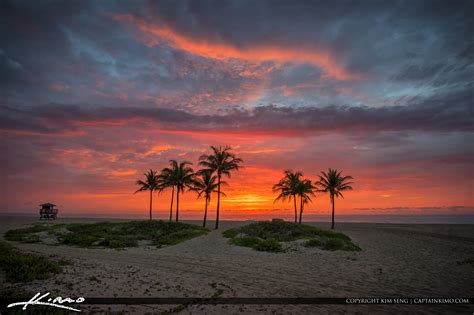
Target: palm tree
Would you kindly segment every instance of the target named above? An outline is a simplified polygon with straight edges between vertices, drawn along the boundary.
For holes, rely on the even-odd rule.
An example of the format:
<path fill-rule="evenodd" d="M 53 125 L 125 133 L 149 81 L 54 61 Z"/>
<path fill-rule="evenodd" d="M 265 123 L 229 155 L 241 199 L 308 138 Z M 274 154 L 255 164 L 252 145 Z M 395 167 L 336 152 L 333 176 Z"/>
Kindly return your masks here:
<path fill-rule="evenodd" d="M 218 229 L 219 223 L 220 200 L 221 190 L 221 178 L 224 174 L 231 178 L 231 172 L 234 170 L 239 170 L 239 164 L 243 162 L 243 159 L 237 158 L 234 154 L 230 152 L 232 148 L 227 146 L 223 148 L 221 146 L 217 147 L 211 146 L 212 154 L 206 155 L 202 155 L 199 159 L 199 164 L 211 172 L 217 174 L 218 186 L 217 204 L 216 215 L 216 222 L 215 229 Z"/>
<path fill-rule="evenodd" d="M 188 166 L 193 163 L 185 161 L 180 163 L 174 160 L 169 161 L 172 165 L 173 172 L 172 177 L 174 185 L 176 188 L 176 222 L 180 221 L 179 220 L 179 197 L 180 193 L 184 193 L 185 188 L 191 187 L 193 181 L 193 177 L 195 176 L 194 172 L 192 168 Z"/>
<path fill-rule="evenodd" d="M 208 205 L 210 201 L 212 193 L 216 191 L 218 185 L 217 182 L 217 176 L 213 175 L 211 171 L 207 170 L 197 172 L 197 177 L 194 178 L 193 184 L 191 189 L 198 193 L 198 199 L 204 196 L 205 202 L 205 209 L 203 223 L 203 227 L 206 227 Z M 226 184 L 222 180 L 221 184 Z M 223 192 L 220 193 L 225 196 Z"/>
<path fill-rule="evenodd" d="M 300 172 L 294 172 L 291 170 L 284 170 L 284 176 L 278 183 L 273 186 L 273 193 L 280 193 L 275 200 L 275 202 L 280 200 L 285 201 L 287 200 L 291 202 L 291 199 L 293 199 L 295 220 L 295 223 L 297 223 L 297 213 L 296 196 L 297 192 L 296 190 L 297 186 L 300 181 L 300 178 L 304 175 Z"/>
<path fill-rule="evenodd" d="M 174 194 L 176 182 L 175 176 L 177 172 L 178 164 L 175 160 L 170 160 L 170 167 L 163 168 L 160 175 L 159 175 L 164 187 L 171 187 L 172 189 L 172 193 L 170 207 L 170 212 L 169 221 L 172 222 L 172 217 L 174 198 Z"/>
<path fill-rule="evenodd" d="M 153 195 L 153 191 L 159 190 L 161 192 L 162 188 L 161 182 L 157 174 L 157 172 L 151 169 L 146 173 L 144 173 L 145 177 L 145 181 L 139 180 L 136 181 L 136 185 L 140 186 L 140 187 L 136 192 L 135 190 L 135 194 L 139 192 L 149 190 L 150 192 L 149 218 L 149 220 L 152 220 L 152 209 Z"/>
<path fill-rule="evenodd" d="M 327 173 L 323 171 L 321 172 L 322 176 L 319 176 L 319 180 L 318 184 L 323 188 L 318 191 L 327 192 L 330 194 L 330 201 L 332 205 L 332 222 L 331 229 L 334 229 L 334 223 L 335 205 L 334 199 L 340 197 L 344 198 L 341 192 L 354 189 L 350 185 L 354 183 L 348 181 L 354 178 L 350 176 L 342 176 L 342 171 L 338 171 L 334 169 L 329 168 Z"/>
<path fill-rule="evenodd" d="M 311 197 L 315 195 L 314 192 L 315 187 L 309 179 L 305 179 L 298 182 L 296 188 L 296 192 L 300 199 L 300 207 L 299 224 L 303 223 L 302 222 L 302 218 L 304 207 L 304 205 L 310 202 L 312 202 Z"/>

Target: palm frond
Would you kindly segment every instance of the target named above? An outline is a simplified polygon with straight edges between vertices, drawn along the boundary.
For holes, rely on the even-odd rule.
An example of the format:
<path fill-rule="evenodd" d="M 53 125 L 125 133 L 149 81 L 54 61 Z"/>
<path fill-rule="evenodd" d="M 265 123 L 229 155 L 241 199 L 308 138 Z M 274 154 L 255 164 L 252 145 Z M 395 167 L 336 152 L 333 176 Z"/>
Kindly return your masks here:
<path fill-rule="evenodd" d="M 159 176 L 158 176 L 156 171 L 155 171 L 151 169 L 147 172 L 145 174 L 144 172 L 145 180 L 138 180 L 134 183 L 138 186 L 140 186 L 139 189 L 133 193 L 137 193 L 143 191 L 149 190 L 153 191 L 162 189 L 161 188 L 161 182 Z"/>
<path fill-rule="evenodd" d="M 329 168 L 327 172 L 322 171 L 317 184 L 322 187 L 317 191 L 325 192 L 329 192 L 332 196 L 339 197 L 343 198 L 341 191 L 353 190 L 352 186 L 353 182 L 349 182 L 354 178 L 351 176 L 343 176 L 341 171 L 334 169 Z"/>

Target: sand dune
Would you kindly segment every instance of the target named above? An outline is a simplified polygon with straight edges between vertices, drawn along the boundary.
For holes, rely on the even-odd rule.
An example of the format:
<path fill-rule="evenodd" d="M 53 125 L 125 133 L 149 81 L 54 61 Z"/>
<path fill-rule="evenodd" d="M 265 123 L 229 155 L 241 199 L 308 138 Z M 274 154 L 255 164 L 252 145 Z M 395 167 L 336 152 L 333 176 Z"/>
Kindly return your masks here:
<path fill-rule="evenodd" d="M 54 295 L 97 297 L 207 297 L 218 295 L 224 297 L 335 297 L 404 296 L 436 297 L 455 296 L 466 297 L 473 296 L 474 270 L 472 264 L 462 263 L 474 259 L 474 229 L 472 225 L 418 225 L 343 223 L 337 224 L 337 229 L 349 235 L 364 251 L 359 252 L 325 251 L 313 248 L 305 248 L 282 254 L 258 252 L 248 248 L 232 246 L 220 235 L 223 230 L 246 223 L 222 221 L 222 229 L 177 245 L 159 249 L 152 247 L 133 248 L 124 250 L 75 248 L 37 244 L 13 244 L 22 251 L 61 257 L 72 262 L 63 273 L 46 280 L 21 286 L 30 291 L 50 292 Z M 451 313 L 473 314 L 474 306 L 458 306 L 437 305 L 430 306 L 376 305 L 355 306 L 335 305 L 230 305 L 208 306 L 191 305 L 180 313 L 206 313 L 211 314 L 234 313 L 289 313 L 296 314 L 319 313 L 387 313 L 391 314 L 410 313 L 442 314 Z M 173 308 L 173 306 L 91 306 L 81 305 L 82 310 L 125 310 L 132 313 L 155 313 Z M 37 218 L 15 217 L 2 217 L 1 236 L 10 229 L 37 222 Z M 61 219 L 55 223 L 93 221 L 99 219 Z M 325 223 L 311 223 L 319 226 L 328 227 Z"/>

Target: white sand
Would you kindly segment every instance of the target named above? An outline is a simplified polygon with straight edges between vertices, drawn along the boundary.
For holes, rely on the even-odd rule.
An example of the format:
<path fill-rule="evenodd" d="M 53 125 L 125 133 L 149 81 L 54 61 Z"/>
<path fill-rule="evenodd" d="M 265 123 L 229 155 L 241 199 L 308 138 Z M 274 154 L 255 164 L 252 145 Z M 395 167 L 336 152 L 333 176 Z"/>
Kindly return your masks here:
<path fill-rule="evenodd" d="M 220 233 L 226 229 L 246 223 L 223 221 L 219 231 L 213 231 L 207 235 L 168 248 L 132 248 L 125 250 L 74 248 L 76 247 L 13 243 L 20 250 L 48 256 L 52 255 L 71 261 L 73 265 L 65 267 L 65 272 L 48 279 L 20 286 L 32 292 L 51 292 L 53 296 L 118 297 L 210 297 L 221 288 L 223 297 L 371 297 L 396 296 L 445 297 L 474 297 L 474 266 L 457 263 L 474 258 L 474 229 L 472 225 L 419 225 L 339 223 L 337 229 L 347 234 L 362 248 L 363 252 L 326 251 L 315 249 L 277 254 L 260 252 L 247 248 L 229 245 Z M 451 306 L 377 305 L 357 306 L 335 305 L 265 305 L 259 306 L 239 305 L 200 306 L 195 305 L 182 310 L 181 314 L 194 313 L 220 314 L 224 313 L 295 314 L 345 314 L 349 313 L 374 314 L 384 313 L 395 314 L 405 313 L 438 314 L 456 313 L 473 314 L 474 307 L 463 305 Z M 36 218 L 1 216 L 0 232 L 2 237 L 7 230 L 20 227 L 25 224 L 39 222 Z M 138 314 L 155 313 L 170 309 L 174 306 L 130 306 L 117 305 L 109 307 L 113 311 L 125 311 Z M 96 219 L 60 219 L 54 223 L 104 221 Z M 82 306 L 83 310 L 108 310 L 109 306 Z M 326 223 L 314 223 L 319 226 L 328 227 Z"/>

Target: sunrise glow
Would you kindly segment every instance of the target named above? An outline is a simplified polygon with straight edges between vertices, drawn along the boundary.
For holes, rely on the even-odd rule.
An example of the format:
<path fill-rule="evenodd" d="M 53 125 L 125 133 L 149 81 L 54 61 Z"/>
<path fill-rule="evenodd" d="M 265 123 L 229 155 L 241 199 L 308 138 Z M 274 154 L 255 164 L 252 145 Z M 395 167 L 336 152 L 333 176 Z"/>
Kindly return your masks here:
<path fill-rule="evenodd" d="M 237 156 L 243 159 L 242 169 L 227 178 L 222 201 L 222 218 L 239 220 L 293 216 L 291 203 L 276 202 L 272 187 L 287 169 L 302 171 L 305 177 L 317 182 L 320 171 L 336 168 L 354 177 L 354 190 L 338 201 L 338 214 L 473 214 L 472 86 L 465 81 L 472 76 L 472 46 L 462 40 L 454 41 L 452 36 L 461 36 L 462 31 L 450 32 L 451 23 L 440 29 L 430 18 L 421 24 L 414 13 L 406 12 L 403 25 L 396 22 L 400 16 L 370 15 L 381 17 L 367 22 L 363 16 L 327 12 L 328 20 L 320 21 L 301 9 L 296 23 L 286 17 L 286 8 L 275 4 L 271 21 L 258 9 L 247 15 L 243 7 L 221 8 L 222 15 L 210 17 L 205 6 L 183 6 L 182 10 L 162 4 L 145 10 L 129 3 L 130 8 L 91 2 L 86 9 L 76 2 L 72 14 L 57 14 L 56 9 L 44 7 L 22 11 L 13 4 L 5 21 L 11 31 L 3 34 L 0 49 L 2 85 L 0 115 L 2 181 L 1 186 L 2 212 L 35 212 L 39 203 L 53 200 L 65 215 L 117 215 L 146 216 L 148 194 L 134 194 L 136 181 L 149 169 L 162 170 L 170 159 L 192 162 L 197 172 L 199 156 L 209 153 L 209 145 L 230 145 Z M 185 191 L 180 205 L 183 218 L 200 218 L 204 205 L 194 192 Z M 318 192 L 304 215 L 327 215 L 330 210 L 329 195 Z M 172 190 L 166 189 L 154 196 L 155 217 L 166 218 Z M 216 208 L 214 195 L 209 209 Z"/>

